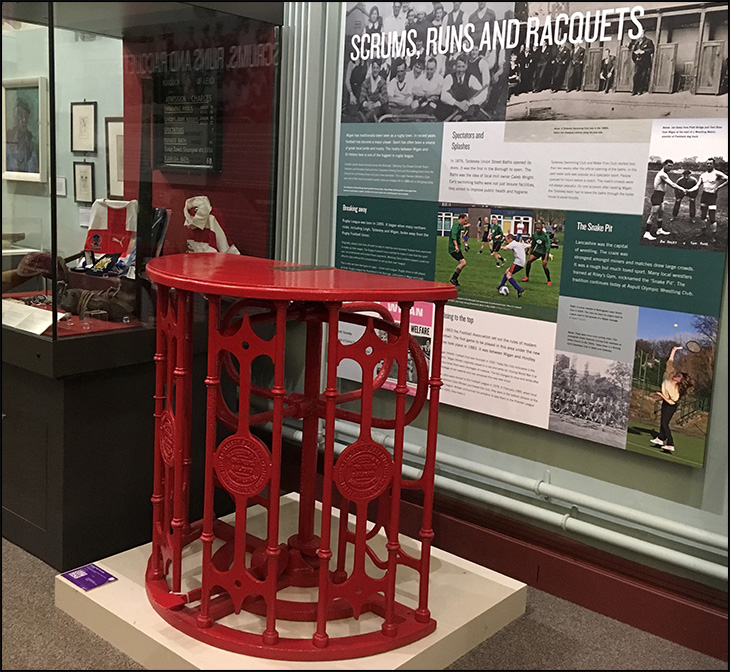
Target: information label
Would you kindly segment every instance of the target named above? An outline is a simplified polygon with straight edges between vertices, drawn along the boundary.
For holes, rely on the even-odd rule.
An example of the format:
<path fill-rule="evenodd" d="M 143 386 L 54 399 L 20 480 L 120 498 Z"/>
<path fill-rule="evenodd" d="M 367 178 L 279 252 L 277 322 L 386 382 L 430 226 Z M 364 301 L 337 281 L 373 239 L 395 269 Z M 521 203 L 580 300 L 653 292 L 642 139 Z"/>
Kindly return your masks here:
<path fill-rule="evenodd" d="M 114 582 L 118 579 L 95 564 L 89 564 L 82 567 L 63 573 L 63 577 L 78 587 L 86 591 L 111 582 Z"/>

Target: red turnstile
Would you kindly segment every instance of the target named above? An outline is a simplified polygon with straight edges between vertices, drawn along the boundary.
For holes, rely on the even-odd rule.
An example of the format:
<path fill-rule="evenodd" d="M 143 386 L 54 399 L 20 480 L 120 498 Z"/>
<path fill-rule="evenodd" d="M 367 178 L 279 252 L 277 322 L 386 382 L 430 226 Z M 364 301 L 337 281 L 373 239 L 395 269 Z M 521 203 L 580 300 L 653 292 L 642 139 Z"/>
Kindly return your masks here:
<path fill-rule="evenodd" d="M 185 254 L 151 259 L 146 274 L 158 285 L 152 550 L 146 574 L 147 593 L 153 607 L 170 625 L 207 644 L 248 655 L 285 660 L 335 660 L 366 656 L 401 647 L 433 632 L 436 626 L 428 607 L 434 471 L 437 434 L 444 305 L 457 294 L 453 285 L 224 254 Z M 202 294 L 207 301 L 208 338 L 203 520 L 190 521 L 191 433 L 192 409 L 192 335 L 194 294 Z M 284 419 L 300 419 L 302 443 L 297 531 L 286 539 L 280 538 L 280 488 Z M 425 466 L 418 480 L 402 478 L 404 430 L 418 415 L 429 396 Z M 290 392 L 284 383 L 287 324 L 293 321 L 306 325 L 304 389 Z M 423 505 L 418 552 L 407 551 L 400 542 L 400 503 L 402 490 L 421 491 Z M 416 301 L 432 305 L 430 368 L 422 348 L 410 332 L 410 310 Z M 396 573 L 404 568 L 417 572 L 417 594 L 409 607 L 396 599 Z M 381 620 L 377 629 L 332 636 L 332 622 L 358 619 L 367 612 Z M 395 375 L 393 417 L 377 417 L 373 411 L 373 394 Z M 354 360 L 362 371 L 362 385 L 344 393 L 338 390 L 338 367 L 343 360 Z M 335 451 L 335 420 L 347 420 L 359 426 L 359 436 L 339 454 Z M 256 385 L 251 376 L 253 362 L 263 356 L 273 368 L 272 387 Z M 213 507 L 216 489 L 224 489 L 235 503 L 235 516 L 217 518 Z M 266 532 L 259 538 L 246 529 L 252 505 L 265 508 Z M 282 621 L 312 622 L 306 637 L 281 636 Z M 322 434 L 324 446 L 320 517 L 315 516 L 318 449 Z M 361 337 L 345 345 L 338 337 L 340 323 L 357 324 Z M 257 627 L 239 628 L 229 618 L 242 612 L 257 615 Z M 268 447 L 251 429 L 270 422 L 272 443 Z M 309 601 L 289 599 L 281 592 L 293 587 L 309 590 Z M 373 428 L 392 430 L 391 449 L 373 438 Z M 232 380 L 237 393 L 235 403 L 222 390 L 222 377 Z M 380 302 L 398 305 L 401 320 L 396 323 Z M 187 553 L 194 541 L 203 546 L 196 557 Z M 409 391 L 408 365 L 415 368 Z M 197 581 L 186 579 L 197 570 Z"/>

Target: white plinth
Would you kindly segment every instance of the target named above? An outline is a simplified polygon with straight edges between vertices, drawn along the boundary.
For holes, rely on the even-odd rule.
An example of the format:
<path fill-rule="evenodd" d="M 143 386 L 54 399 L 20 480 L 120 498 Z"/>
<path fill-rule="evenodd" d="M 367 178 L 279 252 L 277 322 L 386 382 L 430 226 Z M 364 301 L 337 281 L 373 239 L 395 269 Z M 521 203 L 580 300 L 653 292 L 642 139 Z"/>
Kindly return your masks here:
<path fill-rule="evenodd" d="M 390 652 L 355 659 L 309 662 L 273 660 L 232 653 L 206 644 L 186 635 L 169 625 L 153 610 L 146 595 L 144 577 L 152 544 L 147 544 L 96 562 L 98 566 L 115 576 L 119 580 L 85 592 L 58 574 L 55 580 L 55 602 L 57 607 L 148 669 L 251 670 L 311 670 L 442 669 L 524 613 L 526 602 L 526 585 L 435 548 L 432 549 L 429 608 L 438 625 L 435 632 L 418 641 Z M 281 504 L 281 540 L 296 532 L 298 505 L 297 494 L 283 496 Z M 415 571 L 400 568 L 395 599 L 413 607 L 418 591 Z M 311 636 L 314 624 L 286 622 L 286 637 Z M 265 510 L 249 510 L 248 530 L 255 535 L 257 525 L 265 526 Z M 402 536 L 401 545 L 418 550 L 418 542 Z M 364 626 L 362 617 L 353 627 L 352 634 Z M 185 553 L 197 552 L 194 542 Z M 348 634 L 332 632 L 333 637 Z"/>

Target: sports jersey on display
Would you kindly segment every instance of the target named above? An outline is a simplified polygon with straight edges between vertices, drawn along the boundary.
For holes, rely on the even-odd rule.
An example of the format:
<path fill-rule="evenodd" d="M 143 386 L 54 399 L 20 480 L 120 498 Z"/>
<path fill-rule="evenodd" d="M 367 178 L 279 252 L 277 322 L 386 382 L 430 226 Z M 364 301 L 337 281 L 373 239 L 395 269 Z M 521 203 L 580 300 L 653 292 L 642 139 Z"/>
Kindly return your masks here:
<path fill-rule="evenodd" d="M 120 255 L 118 259 L 121 266 L 128 266 L 136 249 L 136 240 L 138 209 L 138 200 L 118 201 L 104 199 L 97 199 L 93 204 L 91 209 L 89 226 L 84 247 L 85 251 L 93 253 L 95 260 L 104 255 Z"/>

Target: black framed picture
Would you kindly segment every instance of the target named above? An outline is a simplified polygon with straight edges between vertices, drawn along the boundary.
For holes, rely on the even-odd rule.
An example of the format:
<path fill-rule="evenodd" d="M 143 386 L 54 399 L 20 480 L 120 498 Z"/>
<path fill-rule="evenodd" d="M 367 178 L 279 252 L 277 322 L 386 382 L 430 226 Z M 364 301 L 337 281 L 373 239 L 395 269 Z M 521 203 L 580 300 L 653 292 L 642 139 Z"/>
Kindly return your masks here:
<path fill-rule="evenodd" d="M 124 192 L 124 124 L 122 117 L 105 117 L 106 156 L 106 170 L 108 198 L 114 200 L 123 200 Z"/>
<path fill-rule="evenodd" d="M 71 152 L 86 152 L 95 153 L 97 150 L 97 102 L 71 102 Z"/>
<path fill-rule="evenodd" d="M 74 198 L 77 203 L 88 204 L 92 204 L 95 199 L 95 185 L 94 164 L 86 162 L 74 162 Z"/>
<path fill-rule="evenodd" d="M 222 81 L 220 73 L 183 71 L 179 73 L 156 77 L 154 85 L 154 115 L 153 152 L 155 167 L 160 170 L 179 170 L 191 172 L 221 172 L 223 131 L 221 104 L 221 93 Z"/>

